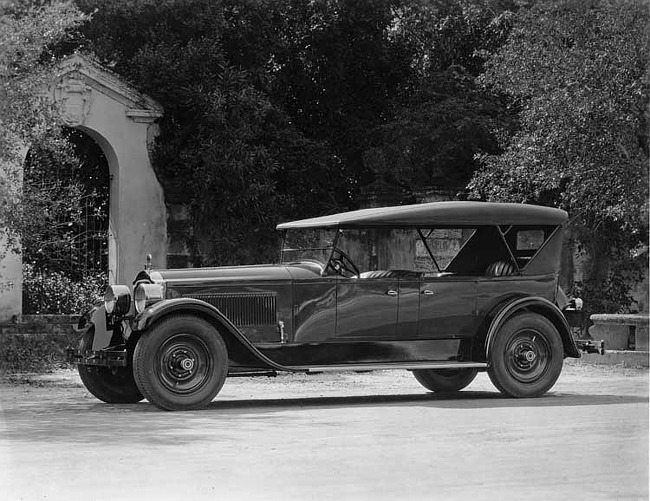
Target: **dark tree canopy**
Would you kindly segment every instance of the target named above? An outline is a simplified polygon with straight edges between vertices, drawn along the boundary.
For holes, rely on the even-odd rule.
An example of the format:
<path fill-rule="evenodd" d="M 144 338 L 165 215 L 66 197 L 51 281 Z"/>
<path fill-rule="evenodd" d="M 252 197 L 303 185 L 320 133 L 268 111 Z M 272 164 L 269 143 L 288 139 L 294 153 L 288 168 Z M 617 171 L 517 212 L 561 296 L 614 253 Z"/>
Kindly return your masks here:
<path fill-rule="evenodd" d="M 646 242 L 648 212 L 647 59 L 649 14 L 646 0 L 530 0 L 102 0 L 75 0 L 76 5 L 92 18 L 74 31 L 60 29 L 55 48 L 36 53 L 41 60 L 78 50 L 88 52 L 165 108 L 153 163 L 169 203 L 187 205 L 191 217 L 185 240 L 194 253 L 194 264 L 230 264 L 271 259 L 277 221 L 356 208 L 368 186 L 388 187 L 407 197 L 430 188 L 463 191 L 469 182 L 470 197 L 536 203 L 568 209 L 576 239 L 593 259 L 590 290 L 623 290 L 623 277 Z M 35 2 L 15 2 L 19 12 Z M 620 293 L 610 304 L 625 303 Z"/>
<path fill-rule="evenodd" d="M 498 2 L 470 1 L 338 0 L 334 1 L 274 0 L 124 0 L 108 3 L 97 0 L 77 0 L 79 6 L 94 17 L 79 33 L 83 46 L 141 90 L 158 100 L 165 108 L 154 166 L 169 196 L 190 203 L 193 224 L 188 240 L 204 263 L 217 264 L 264 259 L 274 237 L 272 229 L 280 220 L 357 207 L 360 188 L 376 181 L 388 182 L 408 191 L 432 185 L 462 189 L 476 167 L 474 155 L 499 151 L 492 133 L 503 104 L 472 83 L 491 51 L 505 40 L 510 16 Z"/>

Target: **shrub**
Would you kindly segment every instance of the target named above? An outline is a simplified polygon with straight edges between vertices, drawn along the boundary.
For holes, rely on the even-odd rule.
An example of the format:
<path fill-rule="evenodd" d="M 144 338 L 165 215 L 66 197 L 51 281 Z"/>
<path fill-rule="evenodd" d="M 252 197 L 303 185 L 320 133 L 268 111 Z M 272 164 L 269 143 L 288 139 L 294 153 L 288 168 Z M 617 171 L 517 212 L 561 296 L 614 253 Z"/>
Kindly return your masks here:
<path fill-rule="evenodd" d="M 81 281 L 77 281 L 60 272 L 44 270 L 36 270 L 31 264 L 25 264 L 23 272 L 23 314 L 70 314 L 81 313 L 91 305 L 100 300 L 107 283 L 107 275 L 103 272 L 86 274 Z"/>

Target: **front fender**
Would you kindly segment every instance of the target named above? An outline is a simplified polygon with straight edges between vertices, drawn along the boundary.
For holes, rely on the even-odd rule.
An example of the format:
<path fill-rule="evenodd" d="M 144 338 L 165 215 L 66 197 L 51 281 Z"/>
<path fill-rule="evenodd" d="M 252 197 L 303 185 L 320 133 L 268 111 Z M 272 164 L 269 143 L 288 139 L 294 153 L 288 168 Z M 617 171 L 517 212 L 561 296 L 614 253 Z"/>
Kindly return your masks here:
<path fill-rule="evenodd" d="M 159 301 L 146 309 L 135 318 L 132 324 L 132 331 L 137 332 L 144 331 L 163 318 L 171 314 L 178 313 L 198 315 L 206 319 L 216 326 L 225 330 L 225 334 L 229 335 L 259 360 L 265 364 L 277 370 L 289 371 L 293 370 L 273 361 L 260 352 L 232 322 L 219 310 L 207 302 L 193 298 L 177 298 Z"/>
<path fill-rule="evenodd" d="M 489 360 L 490 350 L 492 346 L 494 338 L 504 323 L 516 313 L 523 310 L 532 311 L 542 315 L 552 322 L 558 331 L 562 339 L 566 357 L 580 358 L 580 353 L 571 333 L 571 329 L 565 317 L 560 309 L 554 304 L 546 299 L 539 297 L 526 297 L 516 299 L 506 304 L 495 317 L 491 323 L 487 334 L 485 343 L 487 360 Z"/>
<path fill-rule="evenodd" d="M 94 334 L 92 348 L 93 351 L 98 351 L 110 346 L 113 335 L 113 329 L 107 322 L 106 310 L 102 302 L 95 305 L 81 316 L 77 328 L 78 331 L 85 331 L 90 328 L 94 328 Z"/>

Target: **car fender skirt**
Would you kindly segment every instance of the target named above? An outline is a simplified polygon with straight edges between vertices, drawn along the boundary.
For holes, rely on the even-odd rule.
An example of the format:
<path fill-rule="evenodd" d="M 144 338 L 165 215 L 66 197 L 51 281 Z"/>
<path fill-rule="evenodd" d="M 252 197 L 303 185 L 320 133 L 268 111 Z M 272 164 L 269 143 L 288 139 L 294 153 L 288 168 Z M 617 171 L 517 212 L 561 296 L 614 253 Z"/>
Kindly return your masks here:
<path fill-rule="evenodd" d="M 552 322 L 558 331 L 562 339 L 564 348 L 565 357 L 580 358 L 580 353 L 571 333 L 571 329 L 566 319 L 560 309 L 550 301 L 541 297 L 525 297 L 516 299 L 508 303 L 501 308 L 493 319 L 488 330 L 485 343 L 486 351 L 486 356 L 489 359 L 490 350 L 496 335 L 507 320 L 518 313 L 524 311 L 529 311 L 540 314 Z"/>
<path fill-rule="evenodd" d="M 233 323 L 219 310 L 207 302 L 193 298 L 177 298 L 158 302 L 146 309 L 134 319 L 132 326 L 134 332 L 144 331 L 163 318 L 171 314 L 186 314 L 197 315 L 205 319 L 217 327 L 224 336 L 230 336 L 232 340 L 238 343 L 252 355 L 264 364 L 274 369 L 287 371 L 291 369 L 276 363 L 259 351 Z"/>

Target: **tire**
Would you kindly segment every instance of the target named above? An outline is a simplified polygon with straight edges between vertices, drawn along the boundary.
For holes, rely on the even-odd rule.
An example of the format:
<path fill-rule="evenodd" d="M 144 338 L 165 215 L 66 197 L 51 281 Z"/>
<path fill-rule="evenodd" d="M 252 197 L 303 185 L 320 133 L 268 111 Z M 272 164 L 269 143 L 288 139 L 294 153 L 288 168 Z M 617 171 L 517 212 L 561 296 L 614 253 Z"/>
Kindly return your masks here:
<path fill-rule="evenodd" d="M 222 388 L 228 371 L 228 355 L 226 346 L 221 336 L 211 324 L 201 318 L 185 315 L 173 315 L 162 320 L 141 336 L 136 345 L 133 358 L 135 380 L 142 394 L 153 404 L 163 410 L 186 410 L 199 409 L 208 405 Z"/>
<path fill-rule="evenodd" d="M 413 370 L 413 375 L 420 384 L 432 392 L 446 393 L 456 392 L 468 386 L 475 378 L 478 372 L 477 369 L 468 368 L 466 369 L 421 369 Z"/>
<path fill-rule="evenodd" d="M 103 402 L 120 404 L 127 403 L 136 403 L 142 400 L 144 397 L 140 391 L 134 379 L 132 367 L 109 367 L 82 365 L 78 365 L 77 370 L 84 385 L 90 393 Z M 80 352 L 84 353 L 91 350 L 94 336 L 94 331 L 91 327 L 83 336 L 80 342 L 79 347 Z"/>
<path fill-rule="evenodd" d="M 521 313 L 507 320 L 497 334 L 489 351 L 489 361 L 488 374 L 491 380 L 500 392 L 508 396 L 518 398 L 531 398 L 543 395 L 555 384 L 562 370 L 564 353 L 562 340 L 556 328 L 547 318 L 535 313 Z"/>

